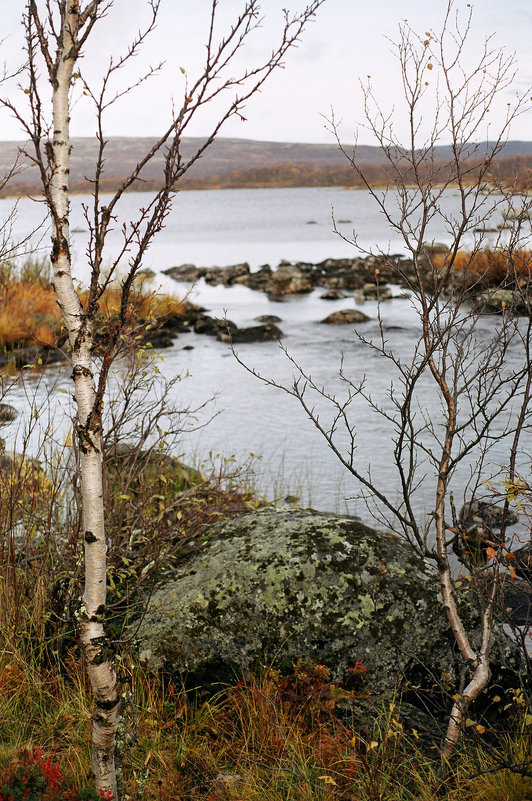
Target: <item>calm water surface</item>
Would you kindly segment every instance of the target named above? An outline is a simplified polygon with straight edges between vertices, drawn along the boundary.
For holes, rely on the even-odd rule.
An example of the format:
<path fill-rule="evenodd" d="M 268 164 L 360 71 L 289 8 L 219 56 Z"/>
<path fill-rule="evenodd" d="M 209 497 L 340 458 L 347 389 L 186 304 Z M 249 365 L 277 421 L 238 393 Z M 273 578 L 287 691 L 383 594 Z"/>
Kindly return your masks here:
<path fill-rule="evenodd" d="M 185 334 L 163 353 L 161 369 L 166 376 L 189 375 L 178 385 L 179 403 L 186 409 L 213 398 L 205 417 L 217 413 L 207 428 L 182 436 L 180 451 L 185 459 L 203 461 L 211 451 L 245 461 L 251 453 L 262 458 L 255 461 L 256 481 L 269 497 L 299 496 L 301 502 L 320 508 L 369 516 L 362 502 L 354 499 L 357 487 L 294 399 L 260 382 L 237 363 L 227 346 L 203 335 Z M 200 266 L 225 265 L 248 261 L 254 270 L 266 262 L 275 267 L 281 259 L 319 261 L 328 257 L 351 257 L 358 251 L 333 231 L 332 214 L 339 229 L 348 237 L 356 227 L 362 248 L 379 247 L 390 252 L 405 252 L 399 237 L 390 235 L 366 192 L 325 188 L 313 189 L 203 191 L 181 193 L 163 231 L 152 246 L 144 265 L 157 273 L 175 264 L 192 263 Z M 352 298 L 330 302 L 321 300 L 322 290 L 280 303 L 243 287 L 208 287 L 202 282 L 192 290 L 161 275 L 156 280 L 166 291 L 190 292 L 192 299 L 208 308 L 214 315 L 227 317 L 240 325 L 252 325 L 259 315 L 274 314 L 282 318 L 283 345 L 318 384 L 340 394 L 346 391 L 338 373 L 342 357 L 346 374 L 356 383 L 365 376 L 373 397 L 386 405 L 391 377 L 389 368 L 354 335 L 352 326 L 323 326 L 319 321 L 333 310 L 353 306 Z M 373 478 L 394 497 L 398 484 L 392 462 L 393 430 L 363 402 L 355 402 L 351 414 L 357 425 L 357 466 L 363 471 L 371 465 Z M 389 342 L 398 353 L 408 354 L 420 326 L 411 301 L 395 299 L 382 305 L 382 318 Z M 238 351 L 249 367 L 290 386 L 297 372 L 277 343 L 241 345 Z M 75 197 L 73 207 L 75 270 L 80 279 L 87 275 L 85 254 L 87 236 L 82 204 L 90 204 L 90 197 Z M 43 207 L 26 199 L 20 202 L 15 234 L 30 233 Z M 363 311 L 372 319 L 358 328 L 368 338 L 378 335 L 376 303 L 366 301 Z M 415 504 L 421 515 L 433 508 L 433 483 L 416 493 Z M 124 198 L 123 220 L 128 220 L 147 197 L 133 192 Z M 487 479 L 508 459 L 505 447 L 498 447 L 485 471 Z M 424 399 L 431 419 L 437 419 L 440 409 L 428 385 Z M 39 391 L 44 399 L 59 372 L 50 368 Z M 442 223 L 431 230 L 431 239 L 445 242 L 449 237 Z M 486 318 L 480 324 L 480 335 L 488 338 L 496 318 Z M 120 220 L 110 239 L 111 252 L 116 252 L 120 244 Z M 445 210 L 451 214 L 457 200 L 451 190 L 443 199 Z M 70 410 L 68 395 L 54 394 L 66 415 Z M 68 424 L 54 411 L 54 425 L 59 431 Z M 28 406 L 20 390 L 14 400 L 21 409 Z M 58 378 L 63 388 L 69 385 L 65 368 Z M 15 438 L 16 425 L 5 429 L 5 437 Z M 0 216 L 5 216 L 8 201 L 0 201 Z M 43 247 L 47 247 L 48 234 L 42 229 Z M 347 447 L 347 437 L 340 435 L 340 447 Z M 327 420 L 326 406 L 315 400 Z M 468 470 L 457 478 L 464 486 Z M 510 351 L 509 360 L 522 358 Z M 500 221 L 500 212 L 491 222 Z"/>

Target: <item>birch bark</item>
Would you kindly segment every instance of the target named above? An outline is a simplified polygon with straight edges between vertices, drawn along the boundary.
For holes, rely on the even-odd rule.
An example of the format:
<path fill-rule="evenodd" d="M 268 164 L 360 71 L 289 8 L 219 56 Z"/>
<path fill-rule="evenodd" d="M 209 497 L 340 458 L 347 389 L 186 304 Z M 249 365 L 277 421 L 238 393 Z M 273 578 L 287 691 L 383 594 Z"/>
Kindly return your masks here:
<path fill-rule="evenodd" d="M 105 798 L 117 798 L 114 752 L 120 700 L 116 676 L 109 658 L 104 627 L 106 596 L 106 541 L 104 521 L 101 420 L 95 409 L 96 390 L 92 362 L 93 331 L 91 315 L 85 311 L 76 292 L 71 269 L 69 218 L 70 117 L 69 92 L 75 63 L 78 53 L 79 9 L 77 0 L 67 0 L 62 9 L 60 42 L 55 74 L 52 78 L 53 104 L 53 139 L 51 144 L 53 169 L 50 188 L 50 199 L 53 222 L 52 259 L 55 292 L 63 314 L 71 350 L 72 371 L 77 409 L 77 435 L 81 464 L 82 527 L 84 534 L 85 562 L 85 577 L 81 631 L 88 672 L 95 699 L 96 710 L 92 719 L 92 760 L 96 789 Z"/>

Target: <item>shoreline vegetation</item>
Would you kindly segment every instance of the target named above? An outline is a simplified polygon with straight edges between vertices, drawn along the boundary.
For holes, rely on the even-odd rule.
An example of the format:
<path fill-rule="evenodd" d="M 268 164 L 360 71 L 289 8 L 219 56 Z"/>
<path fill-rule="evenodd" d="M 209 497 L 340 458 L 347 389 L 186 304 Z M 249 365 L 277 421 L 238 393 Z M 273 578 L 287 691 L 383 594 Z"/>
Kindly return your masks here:
<path fill-rule="evenodd" d="M 209 151 L 175 187 L 180 190 L 204 190 L 258 188 L 292 188 L 337 187 L 363 190 L 367 186 L 355 173 L 346 158 L 354 149 L 350 146 L 342 146 L 346 154 L 336 145 L 258 142 L 248 140 L 220 139 L 215 142 Z M 484 147 L 471 145 L 470 157 L 463 162 L 463 174 L 466 185 L 476 185 L 481 170 L 487 191 L 494 192 L 505 189 L 524 194 L 528 193 L 532 177 L 532 142 L 507 142 L 493 161 L 489 173 L 485 176 Z M 18 165 L 0 192 L 0 198 L 17 197 L 42 193 L 39 177 L 23 155 L 24 142 L 0 142 L 0 170 L 7 172 L 14 162 Z M 395 187 L 399 172 L 405 186 L 415 186 L 417 180 L 407 159 L 398 157 L 392 168 L 378 148 L 371 146 L 357 146 L 357 159 L 361 162 L 368 185 L 375 189 Z M 138 155 L 151 139 L 110 138 L 108 146 L 108 154 L 104 171 L 99 180 L 100 192 L 115 192 L 136 163 Z M 70 191 L 74 194 L 90 194 L 92 190 L 91 171 L 97 141 L 87 138 L 73 139 Z M 441 146 L 434 149 L 433 159 L 427 160 L 433 187 L 448 186 L 452 189 L 453 159 L 449 147 Z M 154 191 L 159 187 L 162 162 L 155 160 L 126 191 Z M 182 147 L 183 159 L 196 146 L 199 140 L 184 137 Z"/>
<path fill-rule="evenodd" d="M 186 575 L 192 556 L 204 553 L 219 524 L 234 515 L 263 507 L 240 471 L 227 463 L 216 473 L 188 468 L 163 450 L 126 446 L 117 430 L 107 443 L 105 497 L 109 512 L 108 534 L 112 557 L 108 574 L 110 640 L 119 644 L 115 662 L 124 703 L 119 779 L 128 798 L 146 801 L 376 801 L 520 801 L 532 797 L 529 763 L 532 722 L 521 688 L 496 685 L 471 713 L 465 736 L 452 761 L 441 761 L 440 749 L 448 690 L 445 676 L 434 676 L 431 690 L 410 683 L 382 695 L 371 689 L 375 675 L 362 653 L 343 678 L 333 675 L 327 665 L 302 659 L 262 665 L 242 672 L 185 676 L 146 668 L 134 640 L 138 620 L 151 594 L 169 578 Z M 87 733 L 90 725 L 90 687 L 85 666 L 79 659 L 75 630 L 80 578 L 80 534 L 71 519 L 70 469 L 62 449 L 48 457 L 4 456 L 0 478 L 0 526 L 7 523 L 10 533 L 0 545 L 0 704 L 0 801 L 98 801 L 90 786 L 90 758 Z M 133 379 L 148 368 L 146 361 L 133 368 Z"/>

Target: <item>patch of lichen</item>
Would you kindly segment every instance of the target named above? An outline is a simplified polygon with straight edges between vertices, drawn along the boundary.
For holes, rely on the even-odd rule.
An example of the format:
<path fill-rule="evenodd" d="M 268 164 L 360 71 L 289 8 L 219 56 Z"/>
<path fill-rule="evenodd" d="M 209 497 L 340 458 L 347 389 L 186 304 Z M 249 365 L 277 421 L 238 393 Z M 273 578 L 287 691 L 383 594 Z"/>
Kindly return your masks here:
<path fill-rule="evenodd" d="M 159 590 L 153 597 L 139 632 L 141 648 L 177 671 L 205 671 L 208 666 L 223 663 L 240 669 L 284 659 L 310 658 L 330 666 L 334 676 L 345 676 L 357 660 L 365 661 L 374 691 L 389 689 L 397 675 L 414 677 L 419 684 L 421 663 L 427 686 L 443 675 L 455 677 L 457 668 L 453 651 L 454 642 L 441 607 L 436 569 L 392 533 L 375 532 L 357 521 L 300 509 L 282 510 L 266 508 L 220 523 L 211 532 L 210 543 L 188 563 L 186 574 Z M 472 605 L 468 617 L 475 618 Z"/>

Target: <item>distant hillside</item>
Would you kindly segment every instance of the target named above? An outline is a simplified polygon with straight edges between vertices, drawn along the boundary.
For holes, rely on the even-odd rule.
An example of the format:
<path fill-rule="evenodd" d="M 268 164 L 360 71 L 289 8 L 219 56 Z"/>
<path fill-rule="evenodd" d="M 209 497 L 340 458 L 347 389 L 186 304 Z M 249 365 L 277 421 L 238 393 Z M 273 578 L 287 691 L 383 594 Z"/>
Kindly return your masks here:
<path fill-rule="evenodd" d="M 216 140 L 181 182 L 182 188 L 199 188 L 251 186 L 298 186 L 335 185 L 358 186 L 356 178 L 337 145 L 282 143 L 220 138 Z M 155 142 L 154 138 L 110 138 L 107 148 L 102 186 L 109 190 L 115 189 L 136 164 L 138 160 Z M 96 139 L 78 138 L 73 140 L 71 171 L 71 186 L 75 192 L 90 191 L 90 182 L 97 152 Z M 511 141 L 507 143 L 499 161 L 501 165 L 506 162 L 509 172 L 514 176 L 518 173 L 528 174 L 532 166 L 532 142 Z M 387 181 L 385 169 L 386 159 L 378 147 L 358 146 L 357 159 L 367 169 L 370 180 L 381 184 Z M 15 194 L 40 191 L 36 168 L 22 157 L 23 169 L 12 179 L 5 194 Z M 160 154 L 142 171 L 142 180 L 135 185 L 135 189 L 151 189 L 157 185 L 162 174 L 163 160 Z M 12 165 L 23 143 L 0 142 L 0 174 L 5 173 Z M 195 138 L 183 138 L 182 154 L 184 162 L 192 155 L 203 140 Z M 443 146 L 435 149 L 435 158 L 443 162 L 451 156 L 450 147 Z"/>

